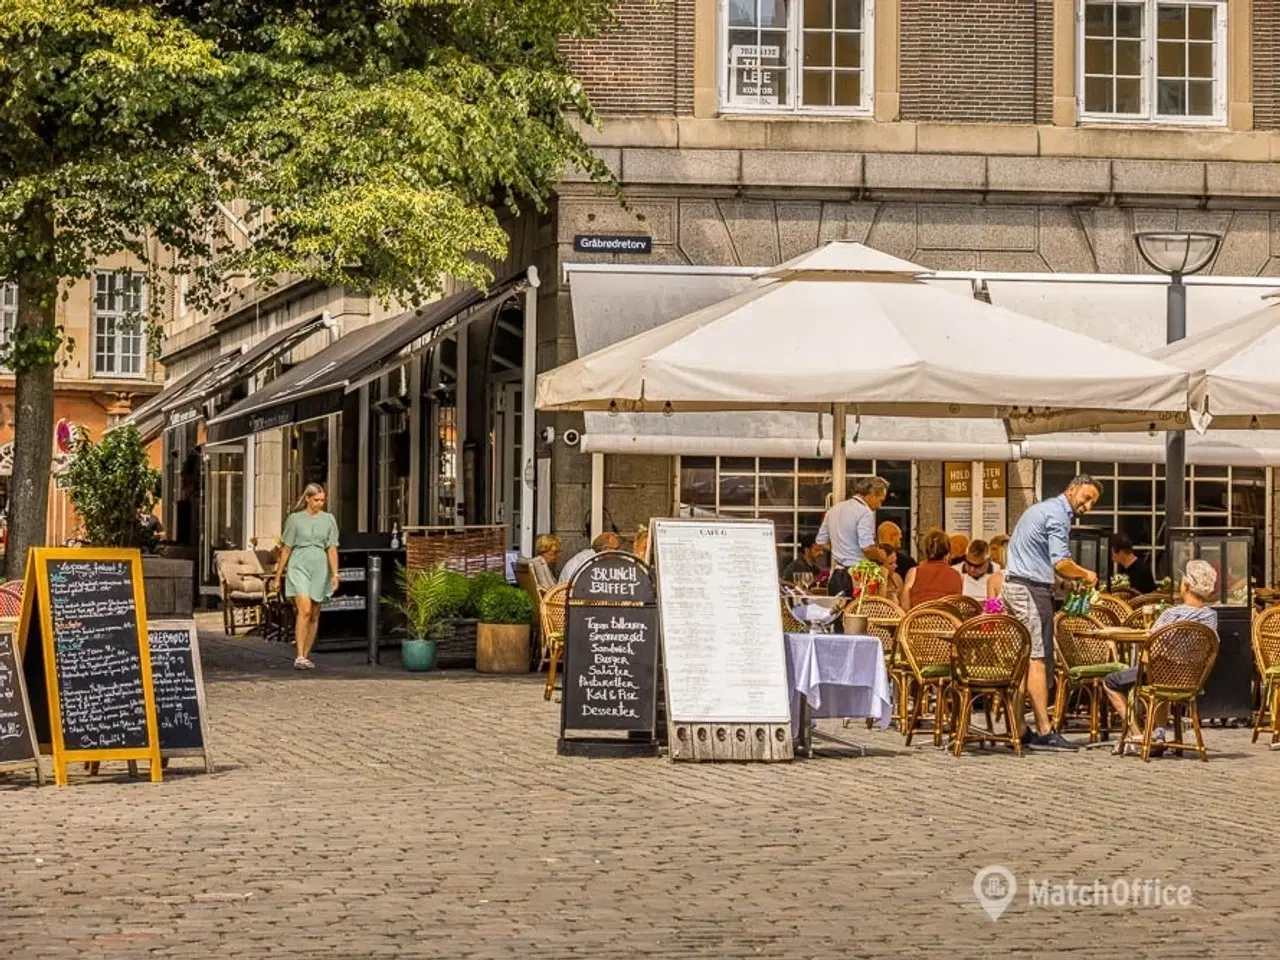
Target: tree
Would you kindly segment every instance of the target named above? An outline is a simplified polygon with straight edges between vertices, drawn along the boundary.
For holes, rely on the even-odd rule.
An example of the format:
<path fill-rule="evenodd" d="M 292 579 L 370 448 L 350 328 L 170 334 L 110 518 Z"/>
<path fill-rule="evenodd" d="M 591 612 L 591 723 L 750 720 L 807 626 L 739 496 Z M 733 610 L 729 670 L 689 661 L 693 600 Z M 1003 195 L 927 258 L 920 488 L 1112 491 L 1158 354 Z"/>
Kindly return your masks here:
<path fill-rule="evenodd" d="M 19 284 L 18 326 L 0 356 L 17 378 L 15 442 L 9 525 L 8 576 L 21 576 L 27 550 L 43 537 L 51 451 L 54 369 L 66 346 L 56 320 L 56 300 L 67 281 L 87 276 L 101 256 L 127 250 L 145 265 L 156 311 L 164 300 L 155 290 L 179 274 L 192 277 L 189 298 L 207 309 L 233 274 L 265 281 L 291 273 L 413 304 L 439 291 L 446 276 L 484 286 L 507 247 L 498 212 L 542 207 L 563 170 L 572 164 L 603 181 L 610 177 L 581 136 L 574 117 L 596 123 L 585 93 L 557 51 L 560 39 L 592 34 L 610 21 L 607 0 L 0 0 L 0 277 Z M 241 210 L 251 238 L 246 243 L 225 232 L 229 204 Z M 165 263 L 150 255 L 157 241 L 166 250 Z"/>

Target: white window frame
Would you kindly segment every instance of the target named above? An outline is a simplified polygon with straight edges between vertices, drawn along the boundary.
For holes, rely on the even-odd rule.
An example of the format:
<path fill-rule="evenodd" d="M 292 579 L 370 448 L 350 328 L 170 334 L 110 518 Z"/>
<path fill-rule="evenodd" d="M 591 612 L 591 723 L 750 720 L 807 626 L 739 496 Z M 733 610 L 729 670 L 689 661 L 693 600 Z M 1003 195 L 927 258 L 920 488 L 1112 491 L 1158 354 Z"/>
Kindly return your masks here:
<path fill-rule="evenodd" d="M 1141 58 L 1143 111 L 1137 114 L 1090 112 L 1085 109 L 1085 11 L 1088 0 L 1076 0 L 1076 73 L 1077 111 L 1081 122 L 1100 125 L 1151 125 L 1160 126 L 1223 127 L 1227 121 L 1227 87 L 1228 77 L 1227 36 L 1228 0 L 1141 0 L 1145 8 Z M 1186 116 L 1157 114 L 1157 14 L 1159 5 L 1215 6 L 1214 57 L 1213 81 L 1215 85 L 1214 112 L 1211 116 Z"/>
<path fill-rule="evenodd" d="M 120 271 L 95 271 L 92 277 L 91 299 L 92 313 L 92 334 L 93 377 L 106 379 L 145 379 L 147 375 L 147 357 L 145 321 L 149 291 L 145 276 L 135 272 L 124 270 Z M 112 277 L 137 278 L 141 285 L 137 315 L 140 326 L 136 334 L 126 333 L 120 324 L 136 315 L 131 310 L 100 309 L 98 305 L 99 278 Z M 105 321 L 115 321 L 115 326 L 109 355 L 114 358 L 116 370 L 105 370 L 101 368 L 101 360 L 105 355 L 99 351 L 99 324 Z M 120 369 L 126 355 L 123 350 L 125 337 L 139 338 L 138 370 L 125 372 Z"/>
<path fill-rule="evenodd" d="M 15 283 L 1 283 L 0 288 L 0 343 L 6 343 L 16 328 L 18 316 L 18 289 Z"/>
<path fill-rule="evenodd" d="M 874 0 L 862 0 L 862 67 L 861 104 L 857 106 L 807 106 L 800 103 L 802 76 L 803 0 L 790 0 L 787 27 L 789 60 L 786 72 L 790 103 L 771 105 L 757 105 L 731 102 L 731 66 L 729 62 L 729 0 L 717 0 L 717 53 L 719 100 L 721 114 L 865 117 L 873 116 L 874 106 L 875 64 L 874 60 L 875 38 Z"/>

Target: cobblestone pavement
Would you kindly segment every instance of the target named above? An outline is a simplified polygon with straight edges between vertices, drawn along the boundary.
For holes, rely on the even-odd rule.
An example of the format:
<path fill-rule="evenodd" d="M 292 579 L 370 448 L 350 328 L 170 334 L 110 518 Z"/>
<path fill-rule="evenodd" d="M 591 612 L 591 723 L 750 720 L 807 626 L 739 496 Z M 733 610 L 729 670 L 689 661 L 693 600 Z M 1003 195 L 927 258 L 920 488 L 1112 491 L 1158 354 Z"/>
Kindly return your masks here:
<path fill-rule="evenodd" d="M 295 675 L 282 649 L 208 636 L 204 645 L 217 774 L 175 760 L 162 785 L 77 772 L 69 789 L 35 789 L 26 777 L 0 777 L 0 958 L 102 957 L 785 958 L 1041 956 L 1068 951 L 1084 956 L 1274 957 L 1280 949 L 1280 878 L 1276 821 L 1280 760 L 1241 730 L 1208 730 L 1213 761 L 1114 759 L 1105 750 L 1018 759 L 1003 751 L 952 758 L 927 745 L 905 748 L 896 733 L 850 729 L 872 749 L 867 757 L 830 757 L 775 766 L 674 765 L 667 760 L 558 760 L 553 749 L 558 717 L 535 678 L 488 678 L 461 671 L 409 676 L 395 664 L 369 669 L 354 655 L 321 655 L 315 674 Z M 1027 880 L 1102 881 L 1142 877 L 1192 887 L 1193 903 L 1176 909 L 1030 905 Z M 1007 866 L 1020 880 L 1018 896 L 999 920 L 988 919 L 972 894 L 975 871 L 992 864 Z"/>

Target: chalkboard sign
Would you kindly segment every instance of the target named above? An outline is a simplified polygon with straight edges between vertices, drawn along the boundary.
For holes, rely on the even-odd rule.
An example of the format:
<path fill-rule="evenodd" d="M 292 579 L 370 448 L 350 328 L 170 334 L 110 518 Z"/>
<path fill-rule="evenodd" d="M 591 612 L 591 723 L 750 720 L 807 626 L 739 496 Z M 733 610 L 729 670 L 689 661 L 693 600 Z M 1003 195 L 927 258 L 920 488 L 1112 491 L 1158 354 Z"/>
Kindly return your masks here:
<path fill-rule="evenodd" d="M 26 693 L 24 679 L 13 634 L 7 631 L 0 634 L 0 770 L 33 769 L 42 783 L 35 730 Z"/>
<path fill-rule="evenodd" d="M 203 678 L 195 622 L 190 620 L 152 621 L 148 624 L 149 645 L 161 757 L 203 756 L 208 773 L 214 771 L 208 746 Z"/>
<path fill-rule="evenodd" d="M 652 754 L 657 747 L 654 739 L 657 677 L 657 613 L 653 583 L 646 566 L 631 554 L 609 552 L 595 556 L 581 567 L 568 592 L 566 618 L 564 683 L 562 699 L 562 733 L 558 750 L 568 754 Z M 629 739 L 572 736 L 571 731 L 625 733 Z"/>
<path fill-rule="evenodd" d="M 150 760 L 152 781 L 160 780 L 160 761 L 139 552 L 135 550 L 37 549 L 30 554 L 20 624 L 27 684 L 33 687 L 44 675 L 43 720 L 37 720 L 37 733 L 51 742 L 57 783 L 65 785 L 67 764 L 77 761 Z"/>

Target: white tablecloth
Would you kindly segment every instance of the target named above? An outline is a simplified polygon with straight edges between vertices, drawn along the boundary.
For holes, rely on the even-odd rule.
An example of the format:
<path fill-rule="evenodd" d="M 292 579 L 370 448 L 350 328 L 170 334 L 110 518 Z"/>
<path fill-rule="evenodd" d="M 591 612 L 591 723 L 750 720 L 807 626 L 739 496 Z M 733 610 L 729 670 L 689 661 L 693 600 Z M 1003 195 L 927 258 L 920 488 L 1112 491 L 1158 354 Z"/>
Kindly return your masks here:
<path fill-rule="evenodd" d="M 892 716 L 892 694 L 880 641 L 874 637 L 825 634 L 796 633 L 786 635 L 786 653 L 793 736 L 798 737 L 800 733 L 802 695 L 807 698 L 813 718 L 872 718 L 882 727 L 888 726 Z"/>

